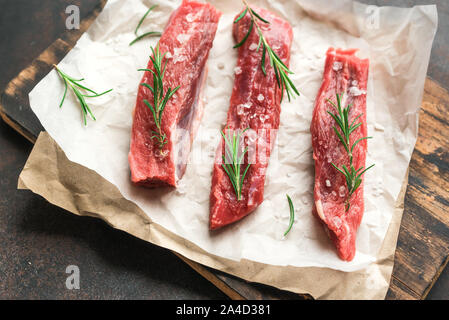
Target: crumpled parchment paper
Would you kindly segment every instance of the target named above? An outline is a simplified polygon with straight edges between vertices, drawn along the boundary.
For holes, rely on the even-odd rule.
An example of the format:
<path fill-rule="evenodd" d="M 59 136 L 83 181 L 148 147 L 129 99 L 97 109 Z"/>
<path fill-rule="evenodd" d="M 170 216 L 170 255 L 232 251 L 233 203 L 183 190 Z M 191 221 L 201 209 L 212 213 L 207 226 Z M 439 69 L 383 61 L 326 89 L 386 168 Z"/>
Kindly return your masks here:
<path fill-rule="evenodd" d="M 437 25 L 436 6 L 419 6 L 407 9 L 369 6 L 350 1 L 269 0 L 251 1 L 255 5 L 270 9 L 287 19 L 295 29 L 290 68 L 296 73 L 291 77 L 302 95 L 296 99 L 282 104 L 281 126 L 267 176 L 264 202 L 258 210 L 240 222 L 217 233 L 208 232 L 209 195 L 213 156 L 220 137 L 219 132 L 226 118 L 232 87 L 237 52 L 232 49 L 232 21 L 241 5 L 239 1 L 209 1 L 224 13 L 208 62 L 209 74 L 205 91 L 205 111 L 200 130 L 194 143 L 190 164 L 177 190 L 151 190 L 135 187 L 130 182 L 127 158 L 133 109 L 141 74 L 136 70 L 147 65 L 150 46 L 156 44 L 157 39 L 146 39 L 129 48 L 135 26 L 150 3 L 142 0 L 109 0 L 103 12 L 74 48 L 58 66 L 67 73 L 86 78 L 86 83 L 98 91 L 115 88 L 111 94 L 88 100 L 98 120 L 83 127 L 79 108 L 74 97 L 69 95 L 63 108 L 57 109 L 64 87 L 54 70 L 43 79 L 30 94 L 31 107 L 51 137 L 60 147 L 70 161 L 84 167 L 86 175 L 104 180 L 117 188 L 117 194 L 135 205 L 166 237 L 147 240 L 177 251 L 194 260 L 252 281 L 262 282 L 296 292 L 312 292 L 314 286 L 327 292 L 316 293 L 320 297 L 342 297 L 342 291 L 318 283 L 327 274 L 337 281 L 352 274 L 375 279 L 377 291 L 368 295 L 379 297 L 386 292 L 391 273 L 392 259 L 401 213 L 394 216 L 407 170 L 418 132 L 418 115 L 431 48 Z M 359 48 L 361 57 L 368 57 L 371 61 L 367 112 L 368 134 L 374 138 L 369 141 L 367 163 L 377 165 L 365 175 L 365 214 L 358 233 L 356 258 L 350 263 L 339 260 L 330 241 L 320 225 L 312 215 L 313 167 L 309 129 L 315 97 L 321 84 L 326 50 L 330 47 Z M 81 211 L 92 213 L 108 221 L 105 210 L 110 205 L 105 194 L 98 191 L 81 197 L 64 197 L 70 204 L 57 203 L 75 213 L 81 200 L 100 204 L 93 208 L 86 207 Z M 21 186 L 29 188 L 50 200 L 53 188 L 44 190 L 31 182 L 37 169 L 45 171 L 54 168 L 52 185 L 61 180 L 62 157 L 58 156 L 54 167 L 25 167 L 26 176 L 21 176 Z M 142 26 L 142 30 L 162 30 L 171 12 L 179 5 L 180 1 L 151 1 L 160 5 Z M 292 197 L 296 210 L 295 225 L 285 240 L 282 235 L 288 225 L 289 213 L 286 192 Z M 396 226 L 384 257 L 379 261 L 389 226 Z M 121 221 L 116 227 L 138 236 L 136 231 L 127 229 L 126 215 L 113 217 Z M 283 283 L 284 275 L 297 274 L 292 284 Z M 62 189 L 75 195 L 78 184 Z M 258 267 L 253 273 L 242 269 L 247 264 Z M 363 282 L 358 279 L 358 293 L 363 297 Z M 184 239 L 172 246 L 174 239 Z M 350 286 L 350 281 L 340 286 Z M 318 280 L 313 283 L 308 278 Z"/>

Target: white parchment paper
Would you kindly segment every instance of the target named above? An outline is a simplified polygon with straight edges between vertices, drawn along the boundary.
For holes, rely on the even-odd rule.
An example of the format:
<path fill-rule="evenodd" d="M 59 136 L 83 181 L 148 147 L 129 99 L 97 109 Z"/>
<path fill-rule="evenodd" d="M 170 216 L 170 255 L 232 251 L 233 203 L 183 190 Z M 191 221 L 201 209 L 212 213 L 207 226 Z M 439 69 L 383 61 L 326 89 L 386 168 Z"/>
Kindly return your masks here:
<path fill-rule="evenodd" d="M 138 87 L 142 74 L 136 70 L 147 65 L 151 45 L 155 46 L 157 39 L 146 39 L 129 48 L 135 27 L 150 4 L 160 4 L 141 27 L 142 31 L 163 30 L 171 12 L 179 5 L 180 1 L 109 0 L 98 19 L 59 65 L 63 71 L 73 76 L 86 78 L 86 84 L 98 92 L 113 88 L 112 93 L 88 101 L 98 120 L 83 127 L 79 105 L 70 93 L 62 109 L 57 108 L 65 87 L 54 70 L 30 92 L 30 104 L 44 127 L 71 160 L 95 171 L 118 188 L 124 197 L 134 202 L 155 222 L 170 231 L 192 242 L 211 254 L 236 261 L 244 259 L 277 266 L 322 267 L 345 271 L 359 270 L 374 262 L 386 234 L 417 137 L 418 116 L 431 47 L 437 24 L 436 6 L 420 6 L 408 9 L 367 6 L 350 1 L 299 0 L 255 1 L 250 2 L 274 11 L 289 21 L 295 30 L 290 68 L 296 73 L 291 77 L 302 95 L 294 101 L 283 101 L 280 130 L 267 175 L 264 203 L 252 214 L 243 220 L 214 234 L 208 231 L 209 199 L 213 157 L 220 137 L 219 131 L 225 122 L 233 83 L 237 53 L 233 48 L 232 21 L 242 6 L 239 1 L 209 1 L 223 12 L 208 63 L 209 72 L 205 94 L 205 112 L 199 132 L 193 146 L 190 162 L 177 190 L 150 190 L 133 186 L 129 177 L 128 156 L 132 115 Z M 377 165 L 365 175 L 365 214 L 358 233 L 356 257 L 352 262 L 341 262 L 322 227 L 312 215 L 314 169 L 309 129 L 315 97 L 321 84 L 326 51 L 330 46 L 344 48 L 360 48 L 359 57 L 368 57 L 371 62 L 367 112 L 369 140 L 367 164 Z M 286 239 L 282 237 L 290 219 L 286 193 L 292 197 L 296 209 L 294 227 Z"/>

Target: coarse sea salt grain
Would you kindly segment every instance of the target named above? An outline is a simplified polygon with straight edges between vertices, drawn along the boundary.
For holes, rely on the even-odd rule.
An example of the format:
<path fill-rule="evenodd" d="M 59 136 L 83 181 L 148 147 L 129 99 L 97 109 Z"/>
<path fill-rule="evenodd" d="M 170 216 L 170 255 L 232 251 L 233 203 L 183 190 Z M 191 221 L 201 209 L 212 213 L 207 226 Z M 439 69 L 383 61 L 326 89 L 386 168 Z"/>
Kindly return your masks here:
<path fill-rule="evenodd" d="M 236 67 L 234 70 L 235 74 L 238 75 L 242 73 L 242 71 L 241 67 Z"/>
<path fill-rule="evenodd" d="M 186 56 L 182 55 L 183 52 L 184 54 L 184 50 L 181 48 L 174 48 L 173 61 L 173 63 L 181 62 L 185 60 L 186 60 Z"/>
<path fill-rule="evenodd" d="M 249 50 L 253 51 L 257 49 L 258 45 L 259 44 L 253 43 L 249 46 Z"/>
<path fill-rule="evenodd" d="M 381 125 L 377 123 L 374 125 L 375 130 L 378 131 L 383 131 L 381 132 L 385 131 L 385 128 Z"/>
<path fill-rule="evenodd" d="M 302 203 L 306 205 L 309 204 L 309 198 L 305 195 L 304 194 L 301 198 Z"/>
<path fill-rule="evenodd" d="M 250 103 L 244 103 L 246 104 L 241 104 L 237 106 L 237 113 L 238 115 L 242 115 L 244 114 L 251 108 L 252 104 Z"/>
<path fill-rule="evenodd" d="M 361 90 L 357 87 L 353 86 L 354 87 L 350 87 L 349 91 L 350 95 L 355 96 L 366 95 L 366 91 L 365 90 Z"/>
<path fill-rule="evenodd" d="M 193 22 L 195 18 L 192 13 L 190 13 L 186 16 L 186 20 L 189 22 Z"/>
<path fill-rule="evenodd" d="M 333 65 L 333 70 L 338 72 L 338 71 L 342 70 L 343 66 L 343 63 L 338 61 L 335 61 Z"/>
<path fill-rule="evenodd" d="M 342 224 L 342 220 L 337 216 L 334 216 L 332 219 L 332 221 L 334 225 L 336 228 L 340 228 Z"/>
<path fill-rule="evenodd" d="M 325 183 L 327 187 L 331 187 L 331 183 L 330 180 L 327 179 L 325 182 Z"/>
<path fill-rule="evenodd" d="M 343 198 L 345 196 L 346 192 L 346 188 L 344 186 L 340 186 L 339 189 L 339 196 Z"/>
<path fill-rule="evenodd" d="M 264 100 L 264 96 L 261 94 L 259 94 L 257 98 L 258 101 L 263 101 Z"/>
<path fill-rule="evenodd" d="M 263 123 L 268 119 L 270 118 L 269 115 L 260 115 L 259 118 L 262 123 Z"/>
<path fill-rule="evenodd" d="M 180 34 L 177 36 L 177 40 L 182 44 L 188 41 L 191 37 L 191 35 L 189 34 Z"/>

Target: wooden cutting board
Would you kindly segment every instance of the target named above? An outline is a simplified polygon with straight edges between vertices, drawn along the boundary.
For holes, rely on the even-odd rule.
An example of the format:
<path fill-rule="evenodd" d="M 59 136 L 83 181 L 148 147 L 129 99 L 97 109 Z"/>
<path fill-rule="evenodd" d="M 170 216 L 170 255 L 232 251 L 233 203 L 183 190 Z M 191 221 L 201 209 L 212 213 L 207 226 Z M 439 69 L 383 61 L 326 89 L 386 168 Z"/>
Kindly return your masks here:
<path fill-rule="evenodd" d="M 420 120 L 419 136 L 410 166 L 409 183 L 405 199 L 405 207 L 395 257 L 395 264 L 389 290 L 386 299 L 424 299 L 449 261 L 449 216 L 446 211 L 449 207 L 449 94 L 431 79 L 427 78 Z M 67 31 L 47 49 L 28 67 L 9 83 L 1 96 L 0 115 L 4 121 L 33 143 L 43 128 L 30 108 L 28 94 L 41 79 L 51 71 L 53 64 L 57 64 L 74 46 L 79 38 L 95 19 L 104 7 L 106 0 L 102 0 L 99 4 L 82 22 L 79 30 Z M 298 295 L 259 284 L 250 283 L 219 271 L 208 268 L 174 253 L 185 262 L 233 299 L 311 299 L 309 295 Z"/>

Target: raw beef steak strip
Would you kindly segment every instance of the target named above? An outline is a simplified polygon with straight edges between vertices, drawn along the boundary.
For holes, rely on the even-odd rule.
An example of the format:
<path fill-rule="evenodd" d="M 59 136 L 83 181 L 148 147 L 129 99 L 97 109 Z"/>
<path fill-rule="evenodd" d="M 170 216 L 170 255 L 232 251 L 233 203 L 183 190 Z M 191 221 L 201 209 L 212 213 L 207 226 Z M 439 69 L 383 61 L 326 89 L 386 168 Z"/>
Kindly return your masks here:
<path fill-rule="evenodd" d="M 203 114 L 203 106 L 201 94 L 205 82 L 207 71 L 205 66 L 214 39 L 221 14 L 212 5 L 184 0 L 179 8 L 173 13 L 159 42 L 161 54 L 167 53 L 164 59 L 163 64 L 167 61 L 166 71 L 163 80 L 165 90 L 181 86 L 176 93 L 168 102 L 163 113 L 161 123 L 162 132 L 167 136 L 167 143 L 163 148 L 162 153 L 155 139 L 151 138 L 156 128 L 153 116 L 150 109 L 144 104 L 144 99 L 153 102 L 152 92 L 147 87 L 139 86 L 136 106 L 134 112 L 129 158 L 132 182 L 138 185 L 149 187 L 170 186 L 176 187 L 178 181 L 184 174 L 192 143 Z M 147 83 L 153 86 L 153 76 L 148 70 L 144 75 L 141 83 Z M 148 69 L 154 70 L 151 60 L 148 65 Z"/>
<path fill-rule="evenodd" d="M 332 163 L 341 168 L 343 164 L 349 168 L 349 157 L 333 128 L 335 126 L 340 130 L 334 119 L 326 111 L 336 112 L 328 100 L 337 103 L 336 94 L 343 94 L 341 105 L 342 109 L 352 104 L 349 114 L 349 124 L 359 115 L 363 114 L 357 121 L 363 124 L 350 135 L 350 146 L 358 139 L 367 136 L 366 113 L 366 95 L 369 67 L 369 61 L 360 59 L 355 56 L 356 50 L 335 50 L 331 48 L 327 53 L 323 82 L 316 101 L 311 126 L 313 157 L 315 161 L 315 179 L 314 194 L 315 204 L 313 212 L 325 226 L 326 230 L 337 249 L 337 253 L 342 260 L 351 261 L 356 253 L 356 233 L 361 221 L 364 211 L 363 182 L 350 198 L 350 208 L 346 212 L 345 203 L 348 195 L 348 191 L 345 176 L 333 167 Z M 367 141 L 364 140 L 357 144 L 353 152 L 353 164 L 355 169 L 365 166 L 367 147 Z"/>
<path fill-rule="evenodd" d="M 278 86 L 273 68 L 269 64 L 268 58 L 266 62 L 267 75 L 265 76 L 261 69 L 262 50 L 257 51 L 259 37 L 254 28 L 246 41 L 238 50 L 238 60 L 235 72 L 235 80 L 229 108 L 225 133 L 234 130 L 244 130 L 250 127 L 249 133 L 245 140 L 250 149 L 255 150 L 256 158 L 250 161 L 252 164 L 243 182 L 241 200 L 237 201 L 237 197 L 229 178 L 221 165 L 225 147 L 223 141 L 219 146 L 214 164 L 210 200 L 210 229 L 216 229 L 227 225 L 241 219 L 256 209 L 263 202 L 265 176 L 271 151 L 275 141 L 277 130 L 279 126 L 281 109 L 280 105 L 281 91 Z M 293 37 L 293 32 L 290 24 L 268 11 L 263 9 L 252 8 L 271 24 L 262 24 L 263 33 L 269 44 L 287 66 L 290 59 L 290 49 Z M 249 30 L 250 17 L 247 15 L 234 25 L 233 33 L 236 43 L 240 42 Z M 254 139 L 256 133 L 258 138 Z M 244 164 L 242 171 L 246 168 Z"/>

